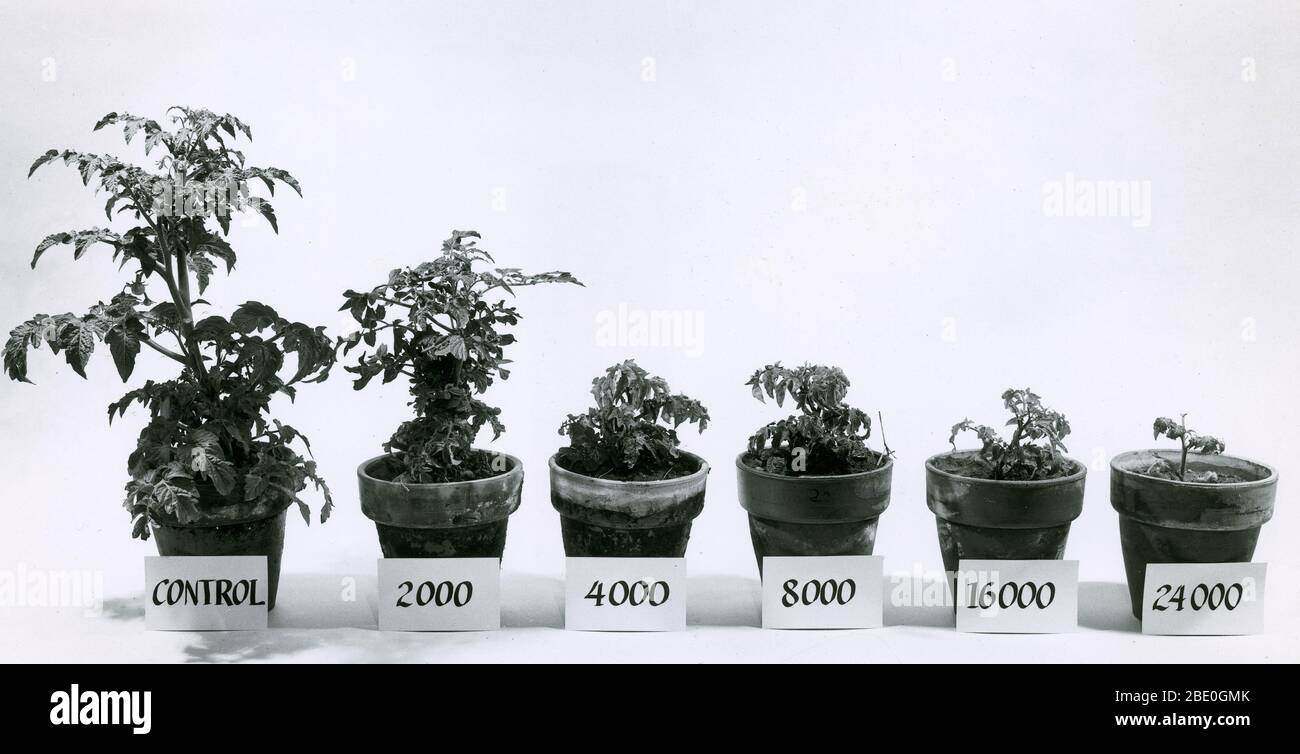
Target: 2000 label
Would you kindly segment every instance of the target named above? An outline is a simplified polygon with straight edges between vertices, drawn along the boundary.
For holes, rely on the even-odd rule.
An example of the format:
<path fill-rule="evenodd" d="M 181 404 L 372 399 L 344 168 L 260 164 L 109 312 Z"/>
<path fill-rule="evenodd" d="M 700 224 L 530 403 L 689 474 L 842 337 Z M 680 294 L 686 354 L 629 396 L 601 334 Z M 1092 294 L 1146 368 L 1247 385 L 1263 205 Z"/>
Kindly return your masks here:
<path fill-rule="evenodd" d="M 833 604 L 846 605 L 857 595 L 857 586 L 855 581 L 850 578 L 841 580 L 831 579 L 822 580 L 812 579 L 804 582 L 801 588 L 798 579 L 789 579 L 783 583 L 783 595 L 780 603 L 787 608 L 800 605 L 807 606 L 818 604 L 829 606 Z"/>
<path fill-rule="evenodd" d="M 992 608 L 1009 609 L 1014 608 L 1027 609 L 1031 608 L 1046 609 L 1052 604 L 1056 596 L 1056 585 L 1049 581 L 1040 585 L 1030 581 L 1019 583 L 1009 581 L 998 586 L 991 582 L 987 582 L 981 587 L 973 583 L 969 585 L 966 608 L 987 610 Z"/>
<path fill-rule="evenodd" d="M 629 605 L 634 606 L 647 605 L 653 608 L 662 605 L 669 599 L 670 589 L 667 582 L 642 580 L 633 582 L 618 580 L 609 585 L 607 594 L 604 581 L 594 581 L 584 598 L 593 600 L 596 607 Z"/>
<path fill-rule="evenodd" d="M 450 581 L 443 581 L 436 584 L 431 581 L 423 581 L 417 586 L 410 580 L 399 583 L 398 589 L 402 590 L 397 599 L 396 606 L 403 608 L 418 606 L 422 607 L 431 604 L 437 607 L 444 607 L 450 605 L 457 607 L 463 607 L 469 603 L 473 596 L 473 584 L 469 581 L 454 583 Z M 414 603 L 408 601 L 414 594 Z"/>
<path fill-rule="evenodd" d="M 1244 601 L 1254 600 L 1254 579 L 1248 579 L 1244 582 L 1228 584 L 1218 583 L 1210 585 L 1199 583 L 1192 587 L 1189 592 L 1187 585 L 1178 585 L 1162 584 L 1156 590 L 1156 597 L 1151 606 L 1153 611 L 1166 611 L 1171 610 L 1178 612 L 1187 609 L 1194 611 L 1224 609 L 1231 612 Z"/>

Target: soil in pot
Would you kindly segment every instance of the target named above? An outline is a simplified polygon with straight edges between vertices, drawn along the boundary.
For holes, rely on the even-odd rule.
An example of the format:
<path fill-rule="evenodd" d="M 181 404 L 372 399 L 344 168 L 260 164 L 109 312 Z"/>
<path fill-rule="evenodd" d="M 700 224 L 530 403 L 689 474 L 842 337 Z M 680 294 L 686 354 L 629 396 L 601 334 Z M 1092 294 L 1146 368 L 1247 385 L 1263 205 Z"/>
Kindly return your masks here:
<path fill-rule="evenodd" d="M 1188 464 L 1189 477 L 1218 480 L 1213 482 L 1186 482 L 1146 473 L 1159 458 L 1177 464 L 1180 454 L 1176 451 L 1145 450 L 1120 454 L 1111 461 L 1111 504 L 1119 514 L 1121 543 L 1133 614 L 1141 619 L 1146 566 L 1151 563 L 1205 563 L 1248 562 L 1252 559 L 1261 526 L 1271 518 L 1275 500 L 1277 473 L 1273 468 L 1250 460 L 1220 455 L 1190 456 Z"/>
<path fill-rule="evenodd" d="M 830 476 L 790 476 L 766 471 L 746 452 L 736 458 L 738 491 L 741 504 L 748 513 L 751 539 L 761 575 L 763 557 L 774 556 L 872 555 L 879 517 L 889 504 L 892 474 L 892 460 L 885 460 L 883 464 L 871 464 L 860 472 Z"/>
<path fill-rule="evenodd" d="M 1071 473 L 1062 477 L 1029 481 L 994 480 L 975 476 L 977 451 L 955 451 L 934 456 L 926 461 L 927 506 L 935 513 L 939 540 L 945 569 L 953 573 L 962 559 L 1062 559 L 1071 523 L 1082 511 L 1086 467 L 1071 458 Z"/>
<path fill-rule="evenodd" d="M 278 511 L 262 506 L 251 506 L 242 502 L 243 495 L 242 484 L 227 497 L 222 497 L 211 484 L 200 482 L 196 484 L 199 495 L 199 508 L 203 515 L 202 521 L 181 524 L 175 519 L 161 520 L 157 517 L 151 518 L 151 528 L 158 552 L 163 556 L 265 556 L 267 560 L 268 593 L 267 600 L 268 611 L 275 607 L 279 581 L 286 523 L 287 505 L 278 506 Z"/>
<path fill-rule="evenodd" d="M 391 457 L 386 455 L 367 460 L 357 468 L 363 514 L 375 521 L 382 555 L 391 558 L 501 557 L 504 550 L 509 515 L 520 505 L 523 479 L 522 463 L 517 458 L 502 454 L 508 468 L 500 474 L 478 480 L 427 484 L 394 482 L 398 467 Z"/>
<path fill-rule="evenodd" d="M 671 471 L 653 479 L 593 478 L 562 467 L 554 456 L 550 459 L 551 495 L 552 504 L 560 514 L 564 548 L 567 557 L 683 557 L 685 553 L 693 520 L 702 511 L 709 465 L 697 456 L 683 451 Z"/>

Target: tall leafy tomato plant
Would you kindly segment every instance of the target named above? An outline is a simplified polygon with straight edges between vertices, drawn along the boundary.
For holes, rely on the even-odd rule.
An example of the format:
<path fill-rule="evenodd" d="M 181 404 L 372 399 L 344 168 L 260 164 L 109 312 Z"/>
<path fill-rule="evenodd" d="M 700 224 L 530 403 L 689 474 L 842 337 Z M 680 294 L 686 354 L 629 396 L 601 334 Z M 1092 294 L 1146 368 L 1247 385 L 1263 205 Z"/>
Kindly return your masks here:
<path fill-rule="evenodd" d="M 300 496 L 309 480 L 325 498 L 319 520 L 326 521 L 333 506 L 329 491 L 310 457 L 309 440 L 294 428 L 269 417 L 270 400 L 279 393 L 294 398 L 297 384 L 324 381 L 334 361 L 333 346 L 321 328 L 287 320 L 266 304 L 251 300 L 235 309 L 229 318 L 211 312 L 202 297 L 219 266 L 232 271 L 237 255 L 227 240 L 233 212 L 256 211 L 278 232 L 277 218 L 269 200 L 251 195 L 248 185 L 257 180 L 272 196 L 278 183 L 302 195 L 298 181 L 282 169 L 249 166 L 237 142 L 252 139 L 251 129 L 236 116 L 176 106 L 166 112 L 167 128 L 154 120 L 125 113 L 109 113 L 93 127 L 121 126 L 127 145 L 138 137 L 154 169 L 145 169 L 111 155 L 51 149 L 36 159 L 27 177 L 49 162 L 76 168 L 84 184 L 108 196 L 104 211 L 110 222 L 124 213 L 136 224 L 121 232 L 104 227 L 50 234 L 37 245 L 31 266 L 49 249 L 68 244 L 76 260 L 104 248 L 128 275 L 120 291 L 81 314 L 38 314 L 11 330 L 2 355 L 8 377 L 28 383 L 28 351 L 44 344 L 82 377 L 97 344 L 105 344 L 123 382 L 130 378 L 142 349 L 176 363 L 181 371 L 175 379 L 147 382 L 107 408 L 110 422 L 138 402 L 150 415 L 129 458 L 125 506 L 133 521 L 132 536 L 148 539 L 150 519 L 186 524 L 202 520 L 230 506 L 286 507 L 294 502 L 310 524 L 310 509 Z M 286 377 L 288 354 L 295 356 L 296 366 Z"/>
<path fill-rule="evenodd" d="M 348 311 L 361 327 L 338 341 L 337 346 L 345 356 L 360 347 L 355 363 L 344 368 L 355 376 L 354 389 L 361 390 L 377 376 L 385 383 L 401 378 L 409 380 L 413 418 L 402 423 L 383 447 L 391 456 L 387 474 L 392 481 L 422 484 L 466 481 L 490 477 L 505 470 L 492 467 L 493 454 L 472 447 L 481 428 L 490 425 L 495 440 L 504 430 L 499 409 L 478 399 L 496 380 L 510 377 L 504 349 L 516 340 L 505 328 L 517 324 L 521 316 L 510 300 L 518 287 L 555 283 L 582 284 L 568 272 L 554 271 L 528 275 L 515 268 L 495 268 L 493 256 L 478 246 L 479 232 L 456 230 L 443 243 L 439 257 L 416 266 L 392 270 L 387 281 L 366 292 L 346 291 L 340 311 Z"/>

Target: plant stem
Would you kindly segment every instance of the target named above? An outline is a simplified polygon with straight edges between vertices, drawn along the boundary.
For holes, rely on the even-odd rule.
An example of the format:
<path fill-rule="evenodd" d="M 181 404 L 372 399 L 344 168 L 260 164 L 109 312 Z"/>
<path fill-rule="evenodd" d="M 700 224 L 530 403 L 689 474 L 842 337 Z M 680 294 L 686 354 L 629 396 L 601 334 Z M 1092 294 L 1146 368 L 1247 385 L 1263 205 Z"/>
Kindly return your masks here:
<path fill-rule="evenodd" d="M 184 249 L 175 248 L 176 268 L 172 263 L 172 251 L 161 221 L 156 221 L 141 211 L 141 216 L 155 232 L 158 246 L 164 260 L 164 269 L 160 272 L 181 318 L 181 331 L 178 335 L 178 340 L 188 361 L 187 365 L 193 373 L 196 380 L 207 388 L 212 395 L 218 395 L 217 386 L 211 382 L 204 365 L 200 347 L 194 335 L 193 326 L 192 303 L 189 290 L 189 273 Z"/>
<path fill-rule="evenodd" d="M 146 337 L 141 339 L 141 342 L 162 354 L 188 367 L 188 362 L 184 356 L 178 353 L 166 348 L 149 338 Z"/>
<path fill-rule="evenodd" d="M 1024 427 L 1024 420 L 1018 419 L 1016 428 L 1007 446 L 1006 450 L 999 459 L 995 467 L 995 479 L 1002 479 L 1005 475 L 1003 471 L 1003 459 L 1009 456 L 1014 459 L 1017 455 L 1017 451 Z"/>
<path fill-rule="evenodd" d="M 1179 474 L 1180 481 L 1185 481 L 1187 462 L 1188 448 L 1187 444 L 1185 418 L 1186 414 L 1181 414 L 1180 418 L 1181 434 L 1180 432 L 1181 454 L 1181 458 Z"/>
<path fill-rule="evenodd" d="M 878 410 L 878 422 L 880 429 L 882 444 L 884 448 L 885 452 L 883 456 L 878 463 L 878 467 L 884 464 L 884 462 L 892 456 L 892 452 L 888 446 L 885 434 L 885 429 L 883 421 L 883 416 L 882 412 Z"/>

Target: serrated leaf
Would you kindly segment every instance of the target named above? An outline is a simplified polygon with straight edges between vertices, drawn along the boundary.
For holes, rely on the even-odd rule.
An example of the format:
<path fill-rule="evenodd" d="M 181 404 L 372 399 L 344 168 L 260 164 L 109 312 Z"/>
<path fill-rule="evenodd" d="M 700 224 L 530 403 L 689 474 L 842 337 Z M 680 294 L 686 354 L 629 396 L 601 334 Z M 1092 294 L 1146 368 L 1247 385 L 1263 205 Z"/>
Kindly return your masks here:
<path fill-rule="evenodd" d="M 95 131 L 101 130 L 105 126 L 117 122 L 118 114 L 115 112 L 110 112 L 97 121 L 92 130 Z"/>
<path fill-rule="evenodd" d="M 249 301 L 239 307 L 232 315 L 230 321 L 236 331 L 246 334 L 269 327 L 280 320 L 278 313 L 271 307 L 256 301 Z"/>
<path fill-rule="evenodd" d="M 144 149 L 146 155 L 149 155 L 152 150 L 160 144 L 162 143 L 165 132 L 159 130 L 148 134 L 146 137 Z"/>
<path fill-rule="evenodd" d="M 38 168 L 57 158 L 60 154 L 58 150 L 52 149 L 46 152 L 35 160 L 29 170 L 27 177 L 30 178 Z"/>
<path fill-rule="evenodd" d="M 106 333 L 105 340 L 109 346 L 110 352 L 118 372 L 123 382 L 128 380 L 134 369 L 136 358 L 141 348 L 140 334 L 125 323 L 115 326 Z M 138 321 L 132 320 L 138 326 Z"/>
<path fill-rule="evenodd" d="M 199 287 L 199 294 L 205 292 L 209 284 L 211 276 L 214 271 L 214 266 L 211 260 L 204 256 L 192 256 L 189 260 L 191 271 L 195 274 Z"/>
<path fill-rule="evenodd" d="M 67 362 L 79 376 L 86 378 L 85 367 L 94 350 L 97 333 L 92 323 L 81 320 L 74 319 L 65 324 L 59 334 L 60 347 L 65 350 L 65 357 Z"/>
<path fill-rule="evenodd" d="M 265 171 L 270 175 L 293 188 L 300 197 L 302 196 L 302 191 L 298 181 L 286 171 L 276 168 L 269 168 Z"/>
<path fill-rule="evenodd" d="M 278 222 L 272 206 L 269 202 L 263 199 L 257 199 L 253 204 L 255 210 L 267 220 L 277 235 L 278 233 Z"/>
<path fill-rule="evenodd" d="M 61 232 L 48 235 L 37 246 L 30 265 L 34 269 L 39 259 L 45 251 L 53 246 L 71 242 L 73 235 L 66 232 Z"/>
<path fill-rule="evenodd" d="M 465 339 L 459 335 L 450 335 L 438 340 L 434 350 L 434 356 L 450 355 L 459 360 L 464 361 L 468 355 Z"/>
<path fill-rule="evenodd" d="M 252 502 L 261 498 L 267 488 L 268 484 L 266 479 L 259 475 L 250 473 L 245 476 L 244 480 L 245 502 Z"/>
<path fill-rule="evenodd" d="M 223 342 L 228 339 L 232 331 L 230 323 L 222 317 L 215 315 L 204 318 L 195 324 L 194 332 L 197 339 L 206 342 Z"/>

